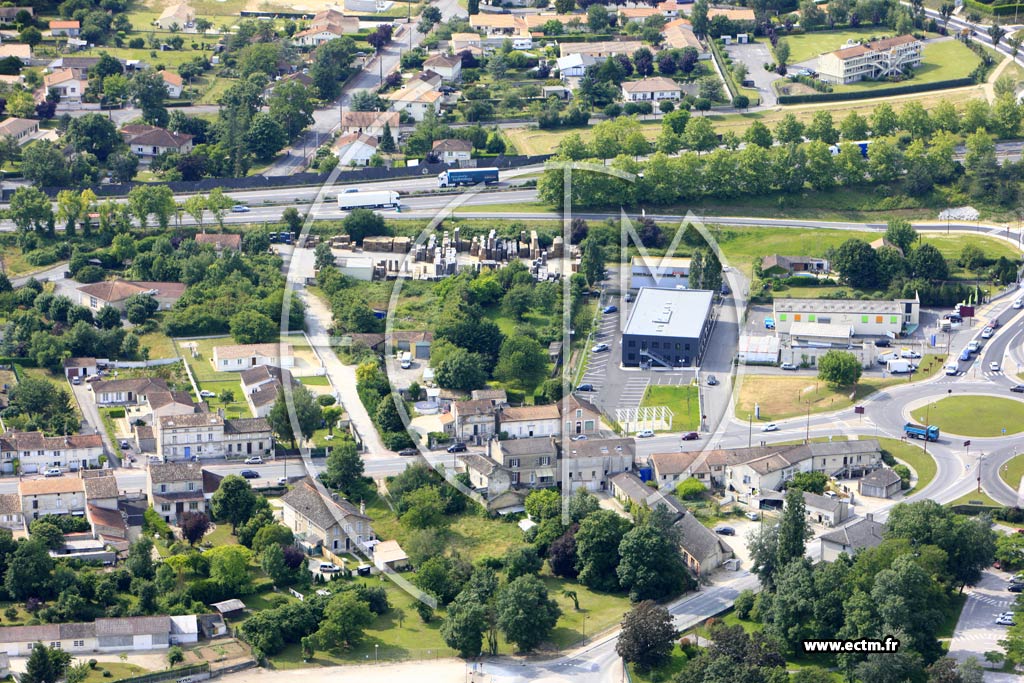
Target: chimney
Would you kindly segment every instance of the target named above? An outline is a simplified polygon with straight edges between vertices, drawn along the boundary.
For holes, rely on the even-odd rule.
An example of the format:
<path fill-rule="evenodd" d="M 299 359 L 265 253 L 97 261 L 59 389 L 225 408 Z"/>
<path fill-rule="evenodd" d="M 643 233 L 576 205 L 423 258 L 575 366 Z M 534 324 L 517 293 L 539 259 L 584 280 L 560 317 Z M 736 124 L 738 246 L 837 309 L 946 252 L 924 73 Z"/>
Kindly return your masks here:
<path fill-rule="evenodd" d="M 873 513 L 866 513 L 865 515 L 865 519 L 870 522 L 871 521 L 873 521 Z"/>

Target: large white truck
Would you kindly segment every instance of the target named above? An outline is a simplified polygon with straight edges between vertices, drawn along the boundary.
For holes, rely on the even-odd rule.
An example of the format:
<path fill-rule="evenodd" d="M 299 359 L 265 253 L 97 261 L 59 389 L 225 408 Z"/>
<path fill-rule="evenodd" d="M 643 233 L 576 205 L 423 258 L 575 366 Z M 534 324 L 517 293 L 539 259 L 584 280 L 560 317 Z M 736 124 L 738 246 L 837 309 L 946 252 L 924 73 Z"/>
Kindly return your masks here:
<path fill-rule="evenodd" d="M 343 211 L 358 208 L 394 208 L 399 206 L 399 192 L 382 190 L 374 191 L 353 191 L 349 190 L 338 195 L 338 208 Z"/>

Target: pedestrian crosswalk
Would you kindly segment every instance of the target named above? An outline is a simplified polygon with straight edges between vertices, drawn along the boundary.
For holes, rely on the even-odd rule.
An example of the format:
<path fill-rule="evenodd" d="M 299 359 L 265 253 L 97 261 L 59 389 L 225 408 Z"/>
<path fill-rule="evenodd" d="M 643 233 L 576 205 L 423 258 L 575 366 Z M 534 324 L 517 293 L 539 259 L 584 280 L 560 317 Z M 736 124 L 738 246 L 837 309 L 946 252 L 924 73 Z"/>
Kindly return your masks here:
<path fill-rule="evenodd" d="M 1007 608 L 1011 606 L 1015 603 L 1015 599 L 1007 599 L 995 596 L 985 593 L 978 592 L 969 588 L 966 592 L 972 599 L 995 608 Z"/>

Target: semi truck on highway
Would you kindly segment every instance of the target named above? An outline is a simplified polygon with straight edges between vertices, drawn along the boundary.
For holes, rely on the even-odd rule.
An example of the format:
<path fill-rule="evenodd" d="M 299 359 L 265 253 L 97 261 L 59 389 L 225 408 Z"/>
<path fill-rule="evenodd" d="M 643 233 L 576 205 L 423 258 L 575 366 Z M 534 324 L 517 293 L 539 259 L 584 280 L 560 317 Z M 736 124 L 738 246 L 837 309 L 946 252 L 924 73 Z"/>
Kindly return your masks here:
<path fill-rule="evenodd" d="M 399 206 L 399 193 L 395 191 L 382 190 L 376 191 L 353 191 L 349 190 L 338 195 L 338 208 L 343 211 L 358 208 L 393 208 Z"/>
<path fill-rule="evenodd" d="M 489 184 L 493 184 L 499 182 L 499 169 L 495 167 L 483 168 L 452 169 L 438 173 L 438 185 L 441 188 L 452 187 L 463 185 L 474 185 L 482 183 Z"/>
<path fill-rule="evenodd" d="M 906 423 L 904 427 L 905 434 L 909 438 L 922 439 L 933 442 L 938 441 L 940 434 L 940 430 L 936 425 L 924 426 L 911 423 Z"/>

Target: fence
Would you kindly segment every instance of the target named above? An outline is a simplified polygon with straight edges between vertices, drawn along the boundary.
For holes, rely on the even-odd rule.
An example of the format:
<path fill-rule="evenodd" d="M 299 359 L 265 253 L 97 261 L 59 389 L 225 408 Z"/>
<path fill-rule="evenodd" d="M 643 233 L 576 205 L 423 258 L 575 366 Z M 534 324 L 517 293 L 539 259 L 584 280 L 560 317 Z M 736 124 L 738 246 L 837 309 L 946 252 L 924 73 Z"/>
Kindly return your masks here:
<path fill-rule="evenodd" d="M 148 186 L 163 185 L 168 187 L 176 194 L 207 192 L 217 187 L 227 191 L 257 190 L 322 185 L 328 181 L 329 174 L 304 172 L 286 176 L 269 176 L 257 175 L 241 178 L 207 178 L 197 181 L 176 181 L 161 183 L 144 183 Z M 342 172 L 334 184 L 359 183 L 435 175 L 451 168 L 461 168 L 456 165 L 437 163 L 412 167 L 392 168 L 365 168 Z M 552 155 L 516 156 L 499 156 L 488 161 L 488 165 L 504 169 L 514 168 L 542 163 L 549 159 Z M 99 197 L 126 196 L 138 183 L 116 184 L 95 185 L 90 188 Z M 42 189 L 48 196 L 55 197 L 62 188 L 51 187 Z"/>
<path fill-rule="evenodd" d="M 140 676 L 121 679 L 121 683 L 158 683 L 162 681 L 174 680 L 182 683 L 186 683 L 197 680 L 203 680 L 210 677 L 210 666 L 207 662 L 202 664 L 140 675 Z"/>

